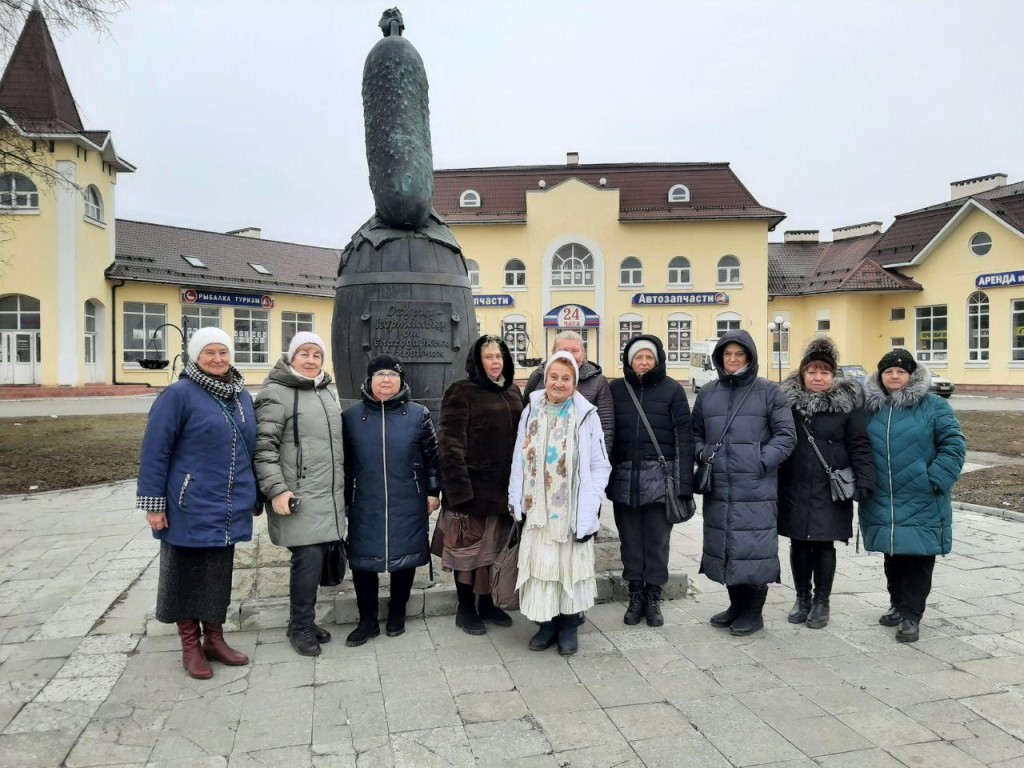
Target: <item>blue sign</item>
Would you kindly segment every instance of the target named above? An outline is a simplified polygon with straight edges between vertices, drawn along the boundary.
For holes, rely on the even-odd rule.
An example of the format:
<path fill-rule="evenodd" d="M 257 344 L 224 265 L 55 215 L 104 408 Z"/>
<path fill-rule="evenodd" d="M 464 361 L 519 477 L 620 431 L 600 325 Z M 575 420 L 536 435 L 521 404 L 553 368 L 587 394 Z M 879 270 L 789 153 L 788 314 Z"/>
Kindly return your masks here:
<path fill-rule="evenodd" d="M 976 287 L 982 288 L 993 287 L 1013 286 L 1024 284 L 1024 271 L 1013 271 L 1015 272 L 994 273 L 984 274 L 976 276 Z"/>
<path fill-rule="evenodd" d="M 574 328 L 595 327 L 600 325 L 599 315 L 591 309 L 582 305 L 566 304 L 554 308 L 544 315 L 543 323 L 544 327 Z"/>
<path fill-rule="evenodd" d="M 274 298 L 268 295 L 241 294 L 217 291 L 210 291 L 201 289 L 183 288 L 180 292 L 180 299 L 183 304 L 206 304 L 247 307 L 254 307 L 262 309 L 269 309 L 274 307 Z"/>
<path fill-rule="evenodd" d="M 636 306 L 669 305 L 728 305 L 729 301 L 728 294 L 720 292 L 715 293 L 709 292 L 707 293 L 639 293 L 632 296 L 632 304 Z"/>
<path fill-rule="evenodd" d="M 473 295 L 473 303 L 474 307 L 515 307 L 515 298 L 510 295 Z"/>

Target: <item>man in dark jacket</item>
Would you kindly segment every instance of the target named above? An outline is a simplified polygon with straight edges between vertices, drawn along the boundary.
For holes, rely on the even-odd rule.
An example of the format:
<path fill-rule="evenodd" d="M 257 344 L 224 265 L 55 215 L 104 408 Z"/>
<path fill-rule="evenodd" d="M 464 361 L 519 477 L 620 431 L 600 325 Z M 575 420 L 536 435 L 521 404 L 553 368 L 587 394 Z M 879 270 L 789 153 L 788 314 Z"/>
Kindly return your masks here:
<path fill-rule="evenodd" d="M 693 410 L 694 442 L 698 460 L 712 463 L 713 489 L 703 498 L 704 538 L 700 571 L 714 581 L 728 586 L 730 608 L 710 618 L 713 626 L 730 629 L 733 635 L 748 635 L 763 628 L 762 611 L 770 582 L 780 581 L 777 526 L 777 469 L 796 446 L 796 431 L 789 402 L 777 385 L 758 376 L 757 350 L 749 333 L 741 329 L 723 334 L 711 355 L 720 379 L 702 388 Z"/>
<path fill-rule="evenodd" d="M 694 448 L 689 406 L 685 391 L 677 381 L 666 376 L 666 357 L 661 340 L 656 336 L 642 335 L 629 340 L 623 351 L 624 378 L 612 382 L 611 388 L 616 424 L 611 459 L 613 469 L 607 492 L 614 505 L 614 515 L 619 535 L 624 579 L 629 585 L 630 601 L 623 618 L 625 624 L 636 625 L 643 616 L 649 626 L 661 626 L 664 622 L 660 608 L 662 588 L 668 579 L 668 563 L 672 525 L 667 521 L 665 503 L 666 482 L 658 458 L 659 451 L 674 471 L 680 503 L 693 505 L 692 490 Z M 629 390 L 639 402 L 659 444 L 654 446 Z"/>
<path fill-rule="evenodd" d="M 557 334 L 552 345 L 551 354 L 561 351 L 567 351 L 573 356 L 579 369 L 579 378 L 577 389 L 589 402 L 596 406 L 604 434 L 606 447 L 610 455 L 613 442 L 615 423 L 614 408 L 607 378 L 603 375 L 601 366 L 586 360 L 582 336 L 575 331 L 567 330 Z M 529 405 L 529 396 L 535 390 L 543 386 L 543 373 L 545 367 L 542 363 L 530 376 L 525 387 L 523 395 L 524 406 Z"/>

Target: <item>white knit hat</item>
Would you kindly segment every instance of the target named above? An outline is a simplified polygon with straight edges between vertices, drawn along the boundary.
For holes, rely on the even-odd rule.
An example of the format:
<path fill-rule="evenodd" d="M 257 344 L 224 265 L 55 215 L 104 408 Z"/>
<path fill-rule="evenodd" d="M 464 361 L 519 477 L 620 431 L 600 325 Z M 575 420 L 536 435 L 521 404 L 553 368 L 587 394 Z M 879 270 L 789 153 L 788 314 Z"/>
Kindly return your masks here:
<path fill-rule="evenodd" d="M 327 356 L 327 351 L 325 342 L 320 336 L 312 332 L 306 331 L 300 331 L 295 334 L 289 345 L 287 353 L 287 359 L 290 364 L 293 360 L 295 354 L 300 347 L 307 344 L 314 344 L 320 347 L 322 353 L 325 360 Z"/>
<path fill-rule="evenodd" d="M 215 327 L 204 327 L 193 331 L 188 343 L 188 355 L 191 360 L 197 361 L 200 354 L 205 347 L 211 344 L 221 344 L 228 348 L 232 361 L 234 360 L 234 350 L 232 338 L 222 329 Z"/>
<path fill-rule="evenodd" d="M 579 371 L 578 366 L 572 354 L 566 351 L 558 351 L 551 356 L 546 362 L 544 372 L 545 380 L 550 367 L 553 362 L 558 360 L 570 363 L 574 376 L 574 386 L 579 384 Z"/>
<path fill-rule="evenodd" d="M 642 339 L 630 345 L 627 355 L 627 363 L 631 365 L 635 356 L 640 350 L 649 350 L 655 358 L 656 362 L 658 359 L 658 354 L 657 349 L 653 342 L 646 339 Z"/>

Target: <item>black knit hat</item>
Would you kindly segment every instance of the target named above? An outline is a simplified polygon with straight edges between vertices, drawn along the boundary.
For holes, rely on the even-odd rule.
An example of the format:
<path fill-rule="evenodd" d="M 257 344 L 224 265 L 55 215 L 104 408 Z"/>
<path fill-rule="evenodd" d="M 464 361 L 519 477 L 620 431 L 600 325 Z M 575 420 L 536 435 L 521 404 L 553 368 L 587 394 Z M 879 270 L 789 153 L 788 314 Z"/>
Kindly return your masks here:
<path fill-rule="evenodd" d="M 833 340 L 826 336 L 820 336 L 812 339 L 807 346 L 800 364 L 801 373 L 811 362 L 821 362 L 828 366 L 834 373 L 837 367 L 839 356 L 838 350 Z"/>
<path fill-rule="evenodd" d="M 393 357 L 385 354 L 386 355 L 380 355 L 374 358 L 369 362 L 367 370 L 367 377 L 372 378 L 375 373 L 379 371 L 386 370 L 397 372 L 404 382 L 404 368 L 400 361 Z"/>
<path fill-rule="evenodd" d="M 917 369 L 918 365 L 911 353 L 905 349 L 901 348 L 895 348 L 883 356 L 878 363 L 877 370 L 879 374 L 890 368 L 900 368 L 911 374 Z"/>

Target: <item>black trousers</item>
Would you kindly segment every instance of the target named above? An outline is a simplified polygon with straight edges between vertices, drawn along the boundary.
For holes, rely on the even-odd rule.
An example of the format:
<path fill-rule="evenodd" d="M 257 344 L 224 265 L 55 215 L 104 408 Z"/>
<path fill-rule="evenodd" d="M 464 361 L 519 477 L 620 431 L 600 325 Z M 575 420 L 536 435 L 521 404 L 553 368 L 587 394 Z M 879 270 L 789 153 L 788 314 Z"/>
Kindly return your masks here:
<path fill-rule="evenodd" d="M 323 562 L 328 543 L 318 543 L 309 545 L 290 547 L 291 556 L 290 569 L 290 621 L 293 629 L 312 629 L 315 621 L 315 608 Z"/>
<path fill-rule="evenodd" d="M 376 618 L 378 609 L 379 576 L 377 572 L 352 569 L 352 577 L 360 618 Z M 404 616 L 404 611 L 410 595 L 416 569 L 410 568 L 390 572 L 390 597 L 389 610 Z"/>
<path fill-rule="evenodd" d="M 919 622 L 925 610 L 926 601 L 931 589 L 933 572 L 936 556 L 898 555 L 884 554 L 884 569 L 892 605 L 898 607 L 903 616 Z"/>
<path fill-rule="evenodd" d="M 668 564 L 672 526 L 667 521 L 664 502 L 635 507 L 615 502 L 613 506 L 616 526 L 620 537 L 620 552 L 623 565 L 623 579 L 628 582 L 641 582 L 655 586 L 664 586 L 668 579 Z"/>

